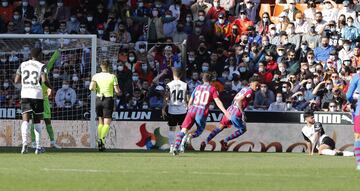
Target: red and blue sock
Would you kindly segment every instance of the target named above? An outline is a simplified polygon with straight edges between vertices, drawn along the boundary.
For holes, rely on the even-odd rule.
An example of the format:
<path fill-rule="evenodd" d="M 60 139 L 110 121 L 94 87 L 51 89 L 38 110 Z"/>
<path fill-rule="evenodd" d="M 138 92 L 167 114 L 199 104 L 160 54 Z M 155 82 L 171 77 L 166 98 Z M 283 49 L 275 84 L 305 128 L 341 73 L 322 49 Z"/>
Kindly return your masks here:
<path fill-rule="evenodd" d="M 236 131 L 232 134 L 225 138 L 224 141 L 224 142 L 228 143 L 227 142 L 236 138 L 242 135 L 243 133 L 243 131 L 242 130 L 238 130 Z"/>
<path fill-rule="evenodd" d="M 224 129 L 216 128 L 208 135 L 206 142 L 206 144 L 212 140 L 215 136 L 223 130 Z"/>
<path fill-rule="evenodd" d="M 180 145 L 184 136 L 185 136 L 185 133 L 184 132 L 180 132 L 176 134 L 175 149 L 178 150 L 179 150 Z"/>
<path fill-rule="evenodd" d="M 354 152 L 356 160 L 358 166 L 360 166 L 360 141 L 355 141 L 354 144 Z"/>

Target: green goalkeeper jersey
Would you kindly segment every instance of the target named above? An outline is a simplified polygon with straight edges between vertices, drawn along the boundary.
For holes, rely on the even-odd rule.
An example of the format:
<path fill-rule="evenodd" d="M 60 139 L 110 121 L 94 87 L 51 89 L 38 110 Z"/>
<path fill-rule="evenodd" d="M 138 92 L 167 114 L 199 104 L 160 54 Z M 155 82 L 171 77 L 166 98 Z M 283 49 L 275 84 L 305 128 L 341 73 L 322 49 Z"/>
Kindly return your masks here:
<path fill-rule="evenodd" d="M 49 63 L 45 66 L 47 66 L 47 70 L 50 71 L 52 70 L 56 61 L 60 56 L 60 53 L 57 49 L 53 54 L 48 62 Z M 48 87 L 43 83 L 42 84 L 43 95 L 44 99 L 48 99 L 48 95 L 47 94 Z"/>

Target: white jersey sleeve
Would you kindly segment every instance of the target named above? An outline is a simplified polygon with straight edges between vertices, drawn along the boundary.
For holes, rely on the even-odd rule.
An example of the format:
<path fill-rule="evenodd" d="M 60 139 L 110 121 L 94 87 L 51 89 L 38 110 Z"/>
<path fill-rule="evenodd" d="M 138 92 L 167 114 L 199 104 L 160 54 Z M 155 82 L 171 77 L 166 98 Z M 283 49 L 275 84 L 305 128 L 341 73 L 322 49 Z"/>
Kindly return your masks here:
<path fill-rule="evenodd" d="M 41 83 L 41 75 L 46 74 L 47 70 L 45 65 L 35 60 L 30 60 L 20 64 L 20 66 L 17 71 L 17 75 L 21 75 L 21 86 L 22 84 L 21 93 L 21 98 L 39 99 L 43 99 L 43 95 Z"/>
<path fill-rule="evenodd" d="M 308 127 L 306 124 L 302 129 L 302 133 L 304 137 L 305 140 L 310 142 L 314 145 L 315 145 L 316 148 L 319 148 L 320 144 L 321 144 L 323 139 L 325 139 L 323 138 L 328 136 L 326 134 L 322 134 L 318 135 L 320 136 L 318 140 L 316 142 L 315 137 L 315 133 L 319 131 L 316 129 L 315 128 L 313 124 L 311 127 Z"/>
<path fill-rule="evenodd" d="M 170 100 L 169 98 L 168 108 L 168 112 L 173 115 L 184 114 L 187 112 L 186 100 L 187 92 L 187 84 L 184 82 L 180 80 L 174 80 L 167 84 L 167 85 L 169 92 Z"/>

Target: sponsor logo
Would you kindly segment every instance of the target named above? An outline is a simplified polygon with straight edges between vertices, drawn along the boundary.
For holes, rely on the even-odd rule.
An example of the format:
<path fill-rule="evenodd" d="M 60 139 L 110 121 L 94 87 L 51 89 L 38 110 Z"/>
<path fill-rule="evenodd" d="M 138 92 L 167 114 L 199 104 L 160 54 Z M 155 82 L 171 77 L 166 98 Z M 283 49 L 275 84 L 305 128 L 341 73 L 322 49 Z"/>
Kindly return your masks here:
<path fill-rule="evenodd" d="M 0 108 L 0 118 L 9 119 L 16 119 L 17 115 L 20 114 L 21 114 L 21 110 L 20 109 L 12 108 Z"/>
<path fill-rule="evenodd" d="M 328 113 L 330 114 L 314 114 L 315 121 L 326 124 L 353 124 L 353 122 L 351 118 L 348 115 L 344 114 L 332 114 Z M 300 123 L 305 123 L 304 116 L 303 114 L 300 114 Z"/>
<path fill-rule="evenodd" d="M 119 112 L 113 112 L 113 116 L 112 114 L 113 119 L 118 120 L 151 120 L 152 116 L 152 112 L 150 111 L 123 111 Z"/>

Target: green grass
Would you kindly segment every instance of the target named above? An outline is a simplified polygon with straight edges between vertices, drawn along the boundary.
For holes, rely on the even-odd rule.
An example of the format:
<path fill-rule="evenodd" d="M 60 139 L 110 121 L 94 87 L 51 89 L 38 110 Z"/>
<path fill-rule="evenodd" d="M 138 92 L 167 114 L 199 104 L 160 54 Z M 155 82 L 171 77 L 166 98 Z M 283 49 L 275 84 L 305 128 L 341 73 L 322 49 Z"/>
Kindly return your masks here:
<path fill-rule="evenodd" d="M 175 158 L 167 153 L 151 152 L 111 152 L 107 153 L 85 152 L 75 152 L 53 153 L 49 152 L 38 156 L 33 154 L 21 155 L 17 153 L 0 153 L 0 191 L 21 190 L 31 191 L 47 190 L 51 191 L 64 190 L 68 191 L 77 190 L 91 191 L 95 190 L 99 191 L 112 190 L 120 191 L 129 190 L 170 190 L 196 190 L 203 191 L 214 190 L 218 191 L 227 190 L 245 191 L 250 190 L 278 191 L 282 190 L 291 191 L 300 191 L 321 190 L 332 191 L 359 190 L 360 171 L 355 171 L 355 162 L 353 157 L 309 156 L 305 154 L 275 153 L 232 153 L 208 152 L 202 153 L 198 152 L 186 153 Z"/>

